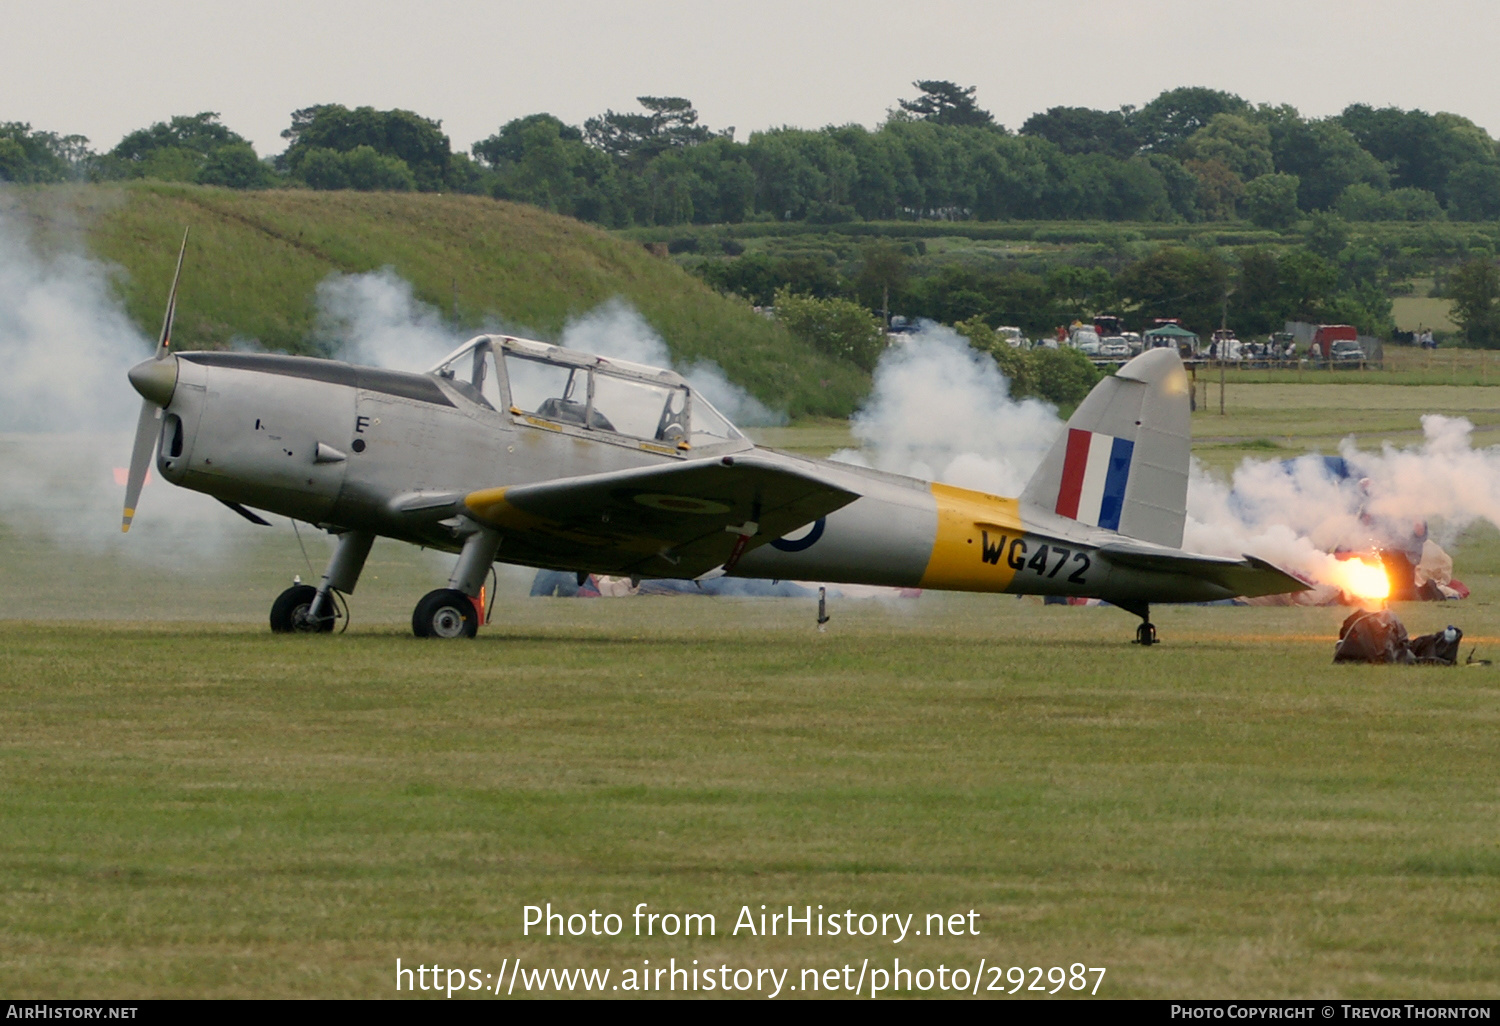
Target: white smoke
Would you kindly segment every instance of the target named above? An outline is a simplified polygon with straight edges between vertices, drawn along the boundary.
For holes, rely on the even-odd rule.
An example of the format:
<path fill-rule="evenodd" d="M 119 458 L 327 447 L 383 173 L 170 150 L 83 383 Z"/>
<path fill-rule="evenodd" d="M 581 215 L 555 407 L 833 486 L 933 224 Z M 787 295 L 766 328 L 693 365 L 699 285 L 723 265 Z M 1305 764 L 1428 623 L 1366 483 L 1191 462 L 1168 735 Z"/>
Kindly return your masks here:
<path fill-rule="evenodd" d="M 438 363 L 467 338 L 455 333 L 436 308 L 417 299 L 410 284 L 389 267 L 376 271 L 358 274 L 333 273 L 317 285 L 317 336 L 330 345 L 340 360 L 398 370 L 421 372 Z"/>
<path fill-rule="evenodd" d="M 1351 437 L 1339 446 L 1348 473 L 1342 478 L 1330 472 L 1321 456 L 1302 457 L 1288 462 L 1245 459 L 1227 484 L 1195 464 L 1190 481 L 1184 548 L 1209 554 L 1236 556 L 1248 552 L 1313 579 L 1326 581 L 1337 577 L 1330 552 L 1397 548 L 1417 557 L 1423 536 L 1450 546 L 1466 528 L 1483 519 L 1500 528 L 1500 447 L 1474 448 L 1471 421 L 1433 414 L 1422 417 L 1424 440 L 1416 446 L 1399 447 L 1386 442 L 1379 452 L 1360 451 Z"/>
<path fill-rule="evenodd" d="M 885 351 L 875 371 L 872 394 L 850 424 L 861 447 L 836 453 L 834 459 L 1002 495 L 1018 495 L 1063 426 L 1054 407 L 1035 399 L 1014 400 L 1009 395 L 1009 383 L 990 356 L 977 352 L 953 329 L 927 322 L 906 341 Z"/>
<path fill-rule="evenodd" d="M 570 320 L 564 328 L 560 342 L 564 347 L 661 368 L 673 369 L 672 359 L 664 341 L 635 309 L 618 297 L 604 303 L 582 317 Z M 728 380 L 721 368 L 713 361 L 700 361 L 676 369 L 696 391 L 739 427 L 785 424 L 787 418 L 784 413 L 771 410 L 744 389 Z"/>
<path fill-rule="evenodd" d="M 113 553 L 158 565 L 187 566 L 222 555 L 227 536 L 250 529 L 208 497 L 163 485 L 152 477 L 141 497 L 141 515 L 128 537 L 119 531 L 125 481 L 141 399 L 127 382 L 127 369 L 150 355 L 155 344 L 131 323 L 110 286 L 111 269 L 74 251 L 46 257 L 35 251 L 23 226 L 0 209 L 0 356 L 6 371 L 0 378 L 0 517 L 7 531 L 25 538 L 47 538 L 70 552 Z M 168 283 L 161 282 L 163 306 Z"/>

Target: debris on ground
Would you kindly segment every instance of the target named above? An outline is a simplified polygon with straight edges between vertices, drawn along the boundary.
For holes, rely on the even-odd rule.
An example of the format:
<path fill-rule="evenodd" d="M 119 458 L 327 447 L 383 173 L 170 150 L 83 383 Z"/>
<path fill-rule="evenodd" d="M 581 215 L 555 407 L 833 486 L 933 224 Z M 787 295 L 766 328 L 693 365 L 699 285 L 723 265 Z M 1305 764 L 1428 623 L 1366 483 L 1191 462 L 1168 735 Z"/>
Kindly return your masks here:
<path fill-rule="evenodd" d="M 1378 664 L 1426 665 L 1456 665 L 1463 632 L 1451 624 L 1442 631 L 1411 638 L 1400 620 L 1389 610 L 1370 611 L 1360 610 L 1350 615 L 1341 626 L 1333 661 Z"/>

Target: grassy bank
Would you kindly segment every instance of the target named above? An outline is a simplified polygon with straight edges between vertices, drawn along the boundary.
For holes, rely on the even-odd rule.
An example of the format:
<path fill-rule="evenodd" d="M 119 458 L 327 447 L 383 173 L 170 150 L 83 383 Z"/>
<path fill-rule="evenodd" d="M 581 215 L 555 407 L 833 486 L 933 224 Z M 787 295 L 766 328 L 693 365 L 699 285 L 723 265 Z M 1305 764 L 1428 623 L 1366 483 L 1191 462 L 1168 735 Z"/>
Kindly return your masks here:
<path fill-rule="evenodd" d="M 315 349 L 315 289 L 329 274 L 366 272 L 389 266 L 413 285 L 416 296 L 451 319 L 457 332 L 495 326 L 554 339 L 566 322 L 617 296 L 627 301 L 660 333 L 678 362 L 710 359 L 771 407 L 801 414 L 848 415 L 868 386 L 868 377 L 856 368 L 820 356 L 738 302 L 725 299 L 667 260 L 577 221 L 531 207 L 468 196 L 301 191 L 242 192 L 153 182 L 119 187 L 37 187 L 0 192 L 0 212 L 24 221 L 43 248 L 77 244 L 120 268 L 114 283 L 131 317 L 148 334 L 155 335 L 183 226 L 194 230 L 180 299 L 177 337 L 182 348 L 219 347 L 238 336 L 280 351 L 305 352 Z"/>

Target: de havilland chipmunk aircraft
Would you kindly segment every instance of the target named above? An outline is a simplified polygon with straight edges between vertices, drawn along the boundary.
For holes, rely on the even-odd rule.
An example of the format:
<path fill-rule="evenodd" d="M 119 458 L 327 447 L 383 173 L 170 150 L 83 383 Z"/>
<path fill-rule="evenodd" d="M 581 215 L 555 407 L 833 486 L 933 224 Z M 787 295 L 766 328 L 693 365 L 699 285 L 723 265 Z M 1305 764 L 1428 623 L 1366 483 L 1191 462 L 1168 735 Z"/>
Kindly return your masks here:
<path fill-rule="evenodd" d="M 485 615 L 477 597 L 495 561 L 571 572 L 686 579 L 723 575 L 972 591 L 1099 597 L 1141 618 L 1137 641 L 1156 642 L 1148 605 L 1302 591 L 1306 584 L 1253 555 L 1231 560 L 1182 551 L 1190 447 L 1188 382 L 1175 350 L 1148 350 L 1099 383 L 1084 400 L 1018 499 L 757 447 L 677 373 L 507 336 L 474 337 L 426 373 L 408 373 L 300 356 L 170 350 L 177 283 L 174 279 L 157 353 L 128 372 L 144 401 L 127 484 L 123 529 L 128 531 L 152 456 L 163 479 L 212 496 L 258 524 L 257 509 L 314 524 L 338 537 L 335 551 L 318 586 L 296 584 L 276 598 L 270 616 L 273 631 L 327 632 L 335 626 L 339 596 L 352 593 L 376 536 L 458 553 L 450 579 L 416 603 L 412 627 L 418 637 L 473 637 Z"/>

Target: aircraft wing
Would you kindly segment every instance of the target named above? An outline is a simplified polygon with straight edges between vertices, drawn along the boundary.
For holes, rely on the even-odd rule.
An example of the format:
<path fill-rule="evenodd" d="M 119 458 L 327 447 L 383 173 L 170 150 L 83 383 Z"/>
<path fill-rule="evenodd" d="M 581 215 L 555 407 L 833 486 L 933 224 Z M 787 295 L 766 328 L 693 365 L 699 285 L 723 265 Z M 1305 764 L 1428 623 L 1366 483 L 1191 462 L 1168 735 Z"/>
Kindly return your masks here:
<path fill-rule="evenodd" d="M 1250 597 L 1308 590 L 1311 586 L 1265 560 L 1247 554 L 1238 560 L 1111 543 L 1100 547 L 1099 552 L 1113 565 L 1136 570 L 1196 577 L 1217 584 L 1233 595 Z"/>
<path fill-rule="evenodd" d="M 525 563 L 624 575 L 690 578 L 735 561 L 746 552 L 848 504 L 860 495 L 800 467 L 752 452 L 473 492 L 463 499 L 473 517 L 503 532 L 500 558 Z"/>

